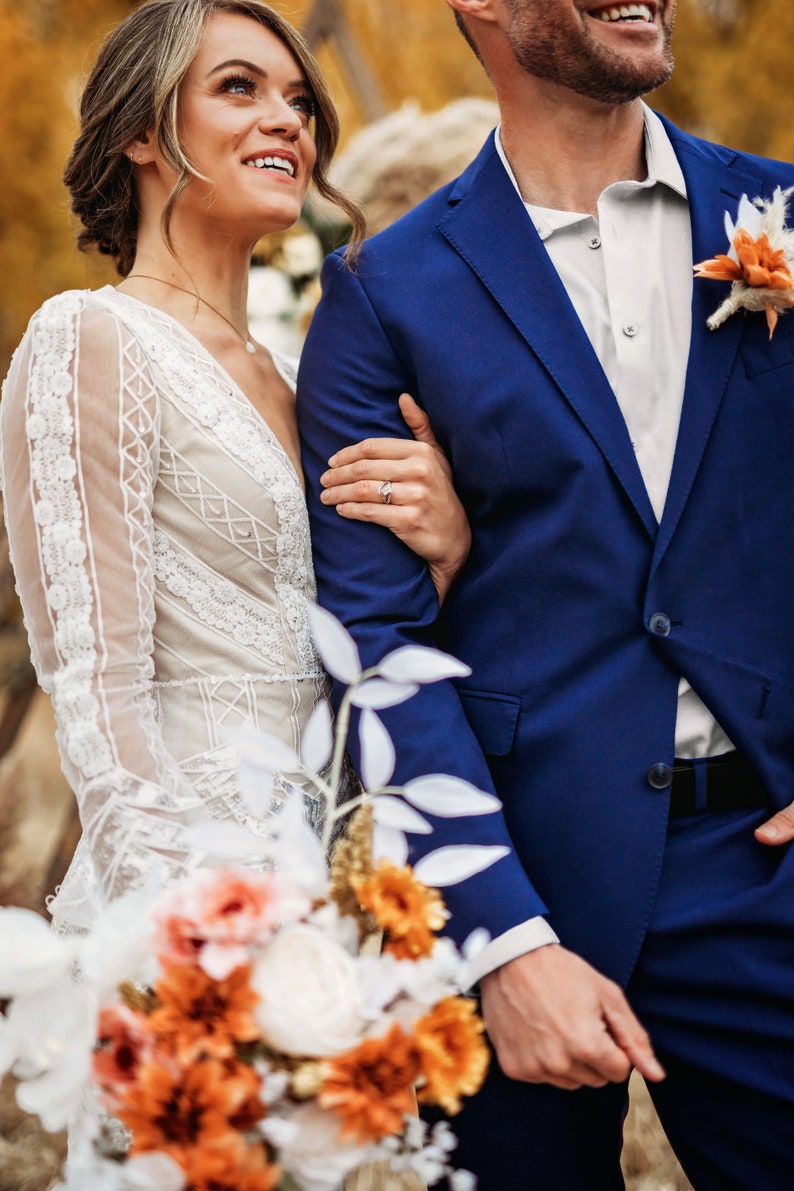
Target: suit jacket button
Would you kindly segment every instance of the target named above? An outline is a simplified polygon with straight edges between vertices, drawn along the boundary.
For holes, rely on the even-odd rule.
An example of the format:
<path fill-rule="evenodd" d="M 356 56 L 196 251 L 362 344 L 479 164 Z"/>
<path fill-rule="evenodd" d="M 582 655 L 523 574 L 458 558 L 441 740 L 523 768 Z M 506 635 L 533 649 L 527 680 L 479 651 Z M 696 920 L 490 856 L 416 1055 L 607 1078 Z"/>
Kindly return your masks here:
<path fill-rule="evenodd" d="M 669 617 L 663 613 L 657 612 L 652 615 L 649 621 L 649 627 L 652 632 L 660 636 L 669 636 L 671 629 L 671 622 Z"/>
<path fill-rule="evenodd" d="M 649 784 L 653 789 L 662 790 L 667 788 L 672 784 L 673 774 L 671 767 L 663 763 L 656 763 L 650 767 L 646 776 Z"/>

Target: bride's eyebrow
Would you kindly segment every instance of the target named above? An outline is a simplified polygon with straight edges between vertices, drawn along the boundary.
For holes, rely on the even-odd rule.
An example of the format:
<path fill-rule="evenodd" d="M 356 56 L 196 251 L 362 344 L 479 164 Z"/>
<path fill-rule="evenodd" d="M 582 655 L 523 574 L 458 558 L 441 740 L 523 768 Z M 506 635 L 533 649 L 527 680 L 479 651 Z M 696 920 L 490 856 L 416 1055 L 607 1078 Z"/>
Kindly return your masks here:
<path fill-rule="evenodd" d="M 230 59 L 221 63 L 210 70 L 207 77 L 210 78 L 219 73 L 231 67 L 247 70 L 260 78 L 265 79 L 269 76 L 263 68 L 248 60 L 242 59 Z M 308 82 L 304 76 L 299 76 L 287 85 L 292 88 L 308 88 Z"/>
<path fill-rule="evenodd" d="M 241 59 L 231 59 L 223 62 L 216 66 L 209 72 L 208 78 L 231 67 L 236 67 L 244 69 L 262 78 L 267 78 L 267 72 L 257 65 L 247 60 Z"/>

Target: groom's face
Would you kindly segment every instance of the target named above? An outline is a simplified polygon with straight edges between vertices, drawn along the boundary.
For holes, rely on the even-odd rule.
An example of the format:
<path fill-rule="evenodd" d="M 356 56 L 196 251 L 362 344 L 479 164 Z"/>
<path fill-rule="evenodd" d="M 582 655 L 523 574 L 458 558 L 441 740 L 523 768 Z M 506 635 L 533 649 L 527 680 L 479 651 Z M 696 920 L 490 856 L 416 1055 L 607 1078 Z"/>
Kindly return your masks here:
<path fill-rule="evenodd" d="M 675 0 L 650 0 L 640 3 L 603 4 L 582 0 L 504 0 L 509 20 L 507 34 L 516 60 L 526 72 L 602 102 L 612 104 L 629 102 L 669 79 L 673 63 L 670 46 Z"/>

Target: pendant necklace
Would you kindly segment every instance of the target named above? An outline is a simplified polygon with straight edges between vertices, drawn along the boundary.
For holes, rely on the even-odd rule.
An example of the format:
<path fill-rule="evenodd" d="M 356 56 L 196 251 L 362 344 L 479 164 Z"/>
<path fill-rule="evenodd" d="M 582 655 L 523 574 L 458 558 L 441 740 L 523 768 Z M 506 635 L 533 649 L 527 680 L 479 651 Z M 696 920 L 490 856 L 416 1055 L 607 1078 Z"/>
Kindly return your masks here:
<path fill-rule="evenodd" d="M 131 273 L 124 280 L 145 279 L 154 281 L 186 294 L 192 297 L 210 309 L 230 327 L 241 340 L 247 352 L 252 355 L 256 353 L 256 347 L 249 335 L 245 335 L 220 311 L 197 293 L 155 276 L 137 273 Z"/>

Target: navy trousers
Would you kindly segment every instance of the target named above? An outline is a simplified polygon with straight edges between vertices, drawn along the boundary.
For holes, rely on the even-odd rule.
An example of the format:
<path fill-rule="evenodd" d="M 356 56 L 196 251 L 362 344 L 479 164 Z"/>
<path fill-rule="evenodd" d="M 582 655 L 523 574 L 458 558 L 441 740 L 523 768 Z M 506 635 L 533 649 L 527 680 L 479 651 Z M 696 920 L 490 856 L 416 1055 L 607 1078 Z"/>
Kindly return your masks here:
<path fill-rule="evenodd" d="M 751 832 L 765 817 L 763 812 L 738 811 L 680 819 L 670 824 L 663 871 L 651 925 L 626 995 L 648 1031 L 669 1077 L 650 1089 L 667 1135 L 696 1191 L 792 1191 L 794 1187 L 794 844 L 771 849 L 755 842 Z M 450 1123 L 460 1140 L 454 1163 L 477 1173 L 480 1191 L 620 1191 L 624 1186 L 619 1163 L 627 1096 L 625 1084 L 570 1092 L 508 1080 L 494 1063 L 485 1086 Z"/>

